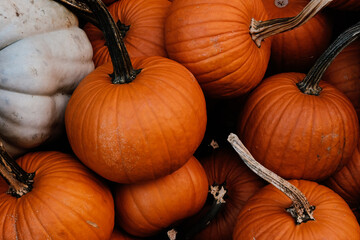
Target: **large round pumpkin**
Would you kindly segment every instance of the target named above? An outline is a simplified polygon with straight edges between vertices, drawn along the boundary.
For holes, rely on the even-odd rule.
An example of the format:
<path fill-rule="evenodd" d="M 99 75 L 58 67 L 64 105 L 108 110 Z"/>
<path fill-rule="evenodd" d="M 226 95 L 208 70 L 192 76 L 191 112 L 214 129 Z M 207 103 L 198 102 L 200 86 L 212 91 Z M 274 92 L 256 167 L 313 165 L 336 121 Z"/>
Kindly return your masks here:
<path fill-rule="evenodd" d="M 0 219 L 2 226 L 0 229 L 0 239 L 22 239 L 26 240 L 41 239 L 52 239 L 56 240 L 71 239 L 75 240 L 84 239 L 96 239 L 100 240 L 109 239 L 114 226 L 114 204 L 112 195 L 108 187 L 95 175 L 82 164 L 72 155 L 52 151 L 50 152 L 40 152 L 28 153 L 17 160 L 17 162 L 23 170 L 29 173 L 35 172 L 35 176 L 33 180 L 32 190 L 19 198 L 11 196 L 7 193 L 9 186 L 4 180 L 0 179 Z"/>
<path fill-rule="evenodd" d="M 285 209 L 291 206 L 292 202 L 286 195 L 272 185 L 268 185 L 251 197 L 239 214 L 233 235 L 234 240 L 252 239 L 261 240 L 286 239 L 287 240 L 317 240 L 321 239 L 332 240 L 356 240 L 360 239 L 360 227 L 354 215 L 344 200 L 338 195 L 330 189 L 314 182 L 302 180 L 293 180 L 289 181 L 304 194 L 311 205 L 315 206 L 313 213 L 315 220 L 310 220 L 297 225 L 291 215 Z"/>
<path fill-rule="evenodd" d="M 202 166 L 195 157 L 191 157 L 185 165 L 178 170 L 167 176 L 157 179 L 140 183 L 118 185 L 115 191 L 115 196 L 116 216 L 119 223 L 122 228 L 129 233 L 136 236 L 151 236 L 164 229 L 174 223 L 187 217 L 191 216 L 200 211 L 206 200 L 208 193 L 208 183 L 206 174 Z"/>
<path fill-rule="evenodd" d="M 108 9 L 114 19 L 121 26 L 123 35 L 124 42 L 129 53 L 130 57 L 151 56 L 168 56 L 165 50 L 164 35 L 164 24 L 168 9 L 171 3 L 167 0 L 119 0 L 108 6 Z M 84 29 L 92 45 L 94 53 L 93 60 L 96 67 L 101 65 L 110 60 L 109 50 L 102 31 L 92 24 L 89 23 L 85 25 Z"/>
<path fill-rule="evenodd" d="M 165 45 L 169 57 L 181 63 L 191 71 L 199 82 L 203 89 L 205 94 L 214 97 L 229 97 L 238 96 L 248 92 L 256 86 L 262 79 L 266 70 L 270 55 L 270 41 L 267 39 L 262 43 L 260 48 L 254 43 L 249 33 L 249 29 L 252 17 L 258 20 L 264 20 L 268 18 L 261 0 L 229 0 L 225 2 L 218 0 L 181 0 L 172 2 L 165 24 Z"/>

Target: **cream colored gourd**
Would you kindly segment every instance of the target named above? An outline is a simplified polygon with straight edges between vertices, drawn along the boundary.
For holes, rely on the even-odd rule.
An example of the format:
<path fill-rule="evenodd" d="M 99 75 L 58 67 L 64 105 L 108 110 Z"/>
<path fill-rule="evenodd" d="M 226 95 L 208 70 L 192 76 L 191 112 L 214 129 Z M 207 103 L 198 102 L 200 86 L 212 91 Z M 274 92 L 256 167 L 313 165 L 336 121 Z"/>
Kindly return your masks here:
<path fill-rule="evenodd" d="M 78 25 L 78 18 L 63 6 L 51 0 L 1 0 L 0 5 L 0 140 L 4 143 L 7 150 L 13 156 L 21 155 L 31 149 L 60 136 L 64 131 L 64 116 L 65 108 L 72 92 L 81 80 L 95 68 L 91 58 L 93 54 L 91 45 L 85 33 Z"/>

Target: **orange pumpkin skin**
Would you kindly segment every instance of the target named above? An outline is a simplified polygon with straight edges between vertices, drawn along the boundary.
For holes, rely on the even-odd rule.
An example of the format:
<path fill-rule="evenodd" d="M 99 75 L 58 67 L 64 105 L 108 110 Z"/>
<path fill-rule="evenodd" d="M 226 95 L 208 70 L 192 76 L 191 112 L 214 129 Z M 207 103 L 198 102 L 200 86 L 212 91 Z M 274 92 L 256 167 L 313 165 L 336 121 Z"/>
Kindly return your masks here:
<path fill-rule="evenodd" d="M 314 215 L 315 220 L 297 225 L 291 215 L 285 211 L 292 203 L 288 197 L 273 186 L 269 185 L 265 187 L 251 197 L 238 216 L 233 235 L 234 240 L 246 239 L 267 240 L 277 239 L 296 240 L 309 240 L 313 239 L 340 240 L 346 239 L 351 240 L 356 240 L 360 239 L 360 228 L 354 215 L 344 200 L 338 195 L 328 188 L 317 183 L 304 180 L 292 180 L 290 182 L 303 192 L 310 204 L 315 206 Z"/>
<path fill-rule="evenodd" d="M 208 192 L 208 183 L 206 174 L 202 166 L 195 157 L 191 157 L 187 163 L 178 170 L 169 175 L 155 180 L 139 183 L 118 185 L 115 191 L 115 196 L 116 216 L 121 227 L 127 232 L 135 236 L 145 237 L 153 235 L 177 221 L 193 215 L 201 209 L 206 200 Z"/>
<path fill-rule="evenodd" d="M 215 182 L 219 184 L 226 183 L 225 187 L 227 190 L 227 196 L 225 199 L 226 202 L 223 208 L 216 216 L 206 228 L 196 235 L 193 239 L 200 240 L 226 240 L 231 239 L 232 233 L 235 225 L 236 219 L 241 209 L 252 195 L 266 184 L 242 162 L 239 157 L 233 149 L 224 148 L 220 148 L 210 155 L 199 159 L 204 168 L 207 175 L 209 184 L 213 184 Z"/>
<path fill-rule="evenodd" d="M 136 238 L 131 236 L 126 233 L 123 233 L 125 232 L 118 230 L 116 227 L 113 231 L 109 240 L 136 240 L 140 238 Z"/>
<path fill-rule="evenodd" d="M 164 25 L 165 17 L 171 4 L 168 0 L 123 0 L 114 2 L 108 8 L 116 23 L 119 19 L 125 26 L 130 26 L 129 30 L 127 31 L 123 40 L 128 51 L 130 57 L 155 56 L 167 56 L 165 48 L 164 37 Z M 100 29 L 89 23 L 84 26 L 84 29 L 93 47 L 93 60 L 96 67 L 100 66 L 106 62 L 111 61 L 110 57 L 103 33 Z"/>
<path fill-rule="evenodd" d="M 323 79 L 333 85 L 345 94 L 350 100 L 354 106 L 357 112 L 358 116 L 360 116 L 360 41 L 358 40 L 348 46 L 340 52 L 329 66 L 324 74 Z"/>
<path fill-rule="evenodd" d="M 338 90 L 324 81 L 320 81 L 320 86 L 322 90 L 318 96 L 303 94 L 295 84 L 304 78 L 306 74 L 296 73 L 282 73 L 267 78 L 255 90 L 250 96 L 245 104 L 243 113 L 238 122 L 238 135 L 257 161 L 284 178 L 293 179 L 323 180 L 342 167 L 350 159 L 358 141 L 358 133 L 359 125 L 355 110 L 348 98 Z"/>
<path fill-rule="evenodd" d="M 112 84 L 109 74 L 113 72 L 111 62 L 100 67 L 86 77 L 77 87 L 69 101 L 65 114 L 65 122 L 67 135 L 73 151 L 84 164 L 105 178 L 115 182 L 128 183 L 158 178 L 167 175 L 180 168 L 193 154 L 203 139 L 207 122 L 205 98 L 201 89 L 195 78 L 185 67 L 169 59 L 154 56 L 150 57 L 133 59 L 132 63 L 135 69 L 142 69 L 141 73 L 129 84 Z"/>
<path fill-rule="evenodd" d="M 269 65 L 269 71 L 274 73 L 289 72 L 301 72 L 306 73 L 318 58 L 322 54 L 332 41 L 332 30 L 333 26 L 331 18 L 323 11 L 317 14 L 307 22 L 301 26 L 290 31 L 275 35 L 272 37 L 271 54 Z M 286 6 L 282 7 L 278 7 L 275 3 L 284 2 L 283 0 L 263 0 L 264 5 L 270 19 L 290 17 L 296 16 L 309 2 L 309 0 L 289 0 Z"/>
<path fill-rule="evenodd" d="M 81 239 L 109 239 L 114 225 L 114 204 L 112 195 L 108 187 L 73 156 L 65 153 L 49 151 L 50 152 L 42 152 L 28 153 L 17 160 L 18 164 L 27 172 L 35 172 L 34 182 L 32 191 L 19 198 L 12 197 L 6 193 L 9 185 L 0 179 L 0 220 L 3 227 L 0 228 L 0 239 L 22 239 L 26 240 L 39 239 L 72 239 L 76 240 Z"/>
<path fill-rule="evenodd" d="M 355 207 L 359 206 L 360 202 L 360 142 L 355 150 L 351 159 L 340 171 L 333 174 L 330 178 L 325 181 L 326 185 L 337 193 L 348 203 L 350 207 Z"/>
<path fill-rule="evenodd" d="M 183 0 L 173 2 L 170 7 L 169 14 L 166 19 L 165 26 L 165 45 L 169 57 L 179 62 L 188 68 L 194 75 L 199 82 L 204 91 L 205 95 L 218 98 L 239 96 L 248 92 L 257 86 L 262 79 L 266 70 L 270 55 L 271 42 L 266 38 L 262 43 L 261 48 L 258 48 L 251 38 L 249 31 L 250 22 L 253 17 L 257 20 L 268 19 L 261 0 L 230 0 L 225 2 L 220 0 Z"/>

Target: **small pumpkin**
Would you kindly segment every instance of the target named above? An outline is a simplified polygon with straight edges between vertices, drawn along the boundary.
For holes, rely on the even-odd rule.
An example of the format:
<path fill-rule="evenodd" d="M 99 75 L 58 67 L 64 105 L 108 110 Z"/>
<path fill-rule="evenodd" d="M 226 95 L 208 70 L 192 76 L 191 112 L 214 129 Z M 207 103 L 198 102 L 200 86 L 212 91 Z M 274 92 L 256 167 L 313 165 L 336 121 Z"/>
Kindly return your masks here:
<path fill-rule="evenodd" d="M 184 166 L 167 176 L 154 180 L 131 184 L 118 184 L 115 190 L 115 198 L 116 216 L 120 226 L 127 232 L 133 235 L 141 237 L 152 236 L 158 233 L 172 224 L 187 217 L 191 216 L 198 212 L 202 207 L 206 200 L 208 192 L 208 183 L 206 174 L 202 166 L 195 157 L 191 157 Z"/>
<path fill-rule="evenodd" d="M 270 183 L 252 196 L 247 202 L 238 215 L 232 239 L 236 240 L 245 239 L 257 239 L 261 240 L 276 239 L 302 240 L 323 239 L 335 240 L 342 239 L 356 240 L 360 239 L 360 227 L 355 216 L 347 204 L 340 196 L 330 189 L 315 182 L 304 180 L 293 180 L 287 181 L 264 167 L 256 161 L 235 134 L 230 134 L 228 140 L 247 166 L 260 176 Z"/>
<path fill-rule="evenodd" d="M 114 203 L 113 197 L 107 185 L 81 163 L 72 155 L 54 151 L 28 153 L 17 159 L 17 163 L 1 148 L 1 175 L 7 180 L 0 179 L 0 220 L 2 224 L 0 235 L 0 239 L 22 239 L 26 240 L 39 239 L 51 239 L 58 240 L 67 239 L 71 240 L 86 239 L 109 239 L 114 226 Z"/>
<path fill-rule="evenodd" d="M 105 178 L 115 182 L 126 183 L 155 179 L 170 174 L 186 163 L 200 144 L 204 135 L 207 120 L 205 99 L 202 90 L 193 75 L 183 66 L 172 60 L 158 56 L 129 59 L 124 44 L 114 31 L 118 30 L 110 15 L 105 12 L 105 23 L 103 27 L 112 27 L 107 31 L 108 41 L 113 63 L 109 62 L 99 67 L 83 79 L 74 92 L 66 108 L 65 119 L 66 130 L 69 142 L 74 152 L 84 164 Z M 98 0 L 95 7 L 101 6 L 102 2 Z M 103 17 L 102 12 L 98 16 Z"/>
<path fill-rule="evenodd" d="M 224 206 L 206 228 L 197 234 L 193 239 L 200 240 L 224 240 L 231 239 L 237 217 L 240 211 L 250 197 L 265 185 L 264 181 L 260 178 L 238 159 L 238 155 L 231 149 L 227 147 L 221 147 L 214 150 L 212 154 L 208 156 L 200 158 L 199 160 L 205 170 L 209 184 L 216 183 L 223 184 L 227 191 Z"/>
<path fill-rule="evenodd" d="M 44 0 L 36 0 L 30 1 L 15 0 L 11 1 L 1 1 L 0 6 L 0 118 L 0 139 L 4 144 L 11 155 L 15 157 L 43 144 L 57 139 L 65 134 L 64 125 L 64 115 L 66 106 L 71 94 L 81 79 L 94 69 L 94 65 L 92 61 L 92 50 L 91 45 L 85 33 L 78 25 L 78 20 L 76 16 L 64 7 L 54 1 Z"/>
<path fill-rule="evenodd" d="M 247 100 L 238 123 L 238 134 L 244 142 L 245 146 L 253 153 L 255 158 L 263 165 L 284 178 L 289 179 L 323 180 L 345 165 L 350 159 L 357 144 L 358 139 L 359 123 L 354 107 L 346 96 L 333 86 L 321 80 L 322 75 L 330 62 L 345 46 L 355 40 L 358 34 L 357 30 L 360 24 L 358 23 L 340 35 L 317 61 L 307 75 L 300 73 L 282 73 L 271 76 L 266 79 L 255 89 Z"/>
<path fill-rule="evenodd" d="M 123 40 L 129 53 L 130 57 L 155 56 L 161 56 L 166 57 L 167 55 L 165 48 L 164 37 L 164 24 L 166 14 L 171 3 L 167 0 L 123 0 L 119 1 L 116 1 L 108 6 L 108 9 L 110 13 L 119 27 L 123 36 Z M 108 50 L 103 31 L 91 23 L 88 23 L 83 27 L 92 45 L 94 53 L 93 60 L 96 67 L 101 65 L 111 60 Z"/>

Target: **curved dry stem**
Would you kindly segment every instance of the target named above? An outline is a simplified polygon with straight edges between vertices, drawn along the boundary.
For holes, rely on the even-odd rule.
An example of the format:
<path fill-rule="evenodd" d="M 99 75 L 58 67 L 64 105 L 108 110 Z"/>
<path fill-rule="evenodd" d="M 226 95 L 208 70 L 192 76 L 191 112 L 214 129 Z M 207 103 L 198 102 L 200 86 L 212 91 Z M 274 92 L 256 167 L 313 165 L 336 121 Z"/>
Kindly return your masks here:
<path fill-rule="evenodd" d="M 20 197 L 24 195 L 32 190 L 33 179 L 36 173 L 28 173 L 23 170 L 16 162 L 6 151 L 4 146 L 2 142 L 0 142 L 0 174 L 9 185 L 8 195 L 9 194 L 15 197 Z"/>
<path fill-rule="evenodd" d="M 248 150 L 243 144 L 240 140 L 235 134 L 231 133 L 228 137 L 228 140 L 232 146 L 239 155 L 246 165 L 254 172 L 268 182 L 280 190 L 285 194 L 291 199 L 293 203 L 291 207 L 286 210 L 295 218 L 296 224 L 300 224 L 309 220 L 315 220 L 313 216 L 313 211 L 315 207 L 310 205 L 308 201 L 302 192 L 293 185 L 273 172 L 266 168 L 256 161 Z"/>
<path fill-rule="evenodd" d="M 258 21 L 252 18 L 250 25 L 250 34 L 253 40 L 258 47 L 261 47 L 261 42 L 265 39 L 273 35 L 281 33 L 287 31 L 291 30 L 304 24 L 305 23 L 320 11 L 333 0 L 311 0 L 298 15 L 294 17 L 273 19 L 265 21 Z"/>

